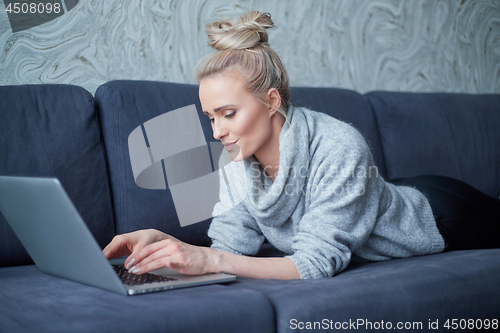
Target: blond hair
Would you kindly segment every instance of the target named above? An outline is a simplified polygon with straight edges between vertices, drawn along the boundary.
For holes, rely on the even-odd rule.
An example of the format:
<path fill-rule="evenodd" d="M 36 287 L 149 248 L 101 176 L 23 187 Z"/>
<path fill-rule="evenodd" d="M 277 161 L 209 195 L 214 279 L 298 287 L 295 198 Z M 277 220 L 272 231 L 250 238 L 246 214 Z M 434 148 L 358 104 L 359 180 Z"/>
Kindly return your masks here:
<path fill-rule="evenodd" d="M 253 93 L 263 105 L 263 98 L 272 87 L 278 90 L 281 100 L 281 105 L 277 111 L 286 118 L 287 111 L 290 104 L 289 100 L 290 96 L 288 76 L 279 56 L 271 49 L 268 43 L 268 36 L 266 29 L 275 27 L 270 14 L 256 11 L 246 13 L 237 20 L 235 18 L 211 23 L 206 25 L 206 32 L 209 38 L 209 45 L 217 51 L 206 56 L 199 61 L 195 68 L 195 76 L 199 84 L 202 79 L 220 74 L 226 71 L 236 69 L 240 71 L 249 91 Z"/>

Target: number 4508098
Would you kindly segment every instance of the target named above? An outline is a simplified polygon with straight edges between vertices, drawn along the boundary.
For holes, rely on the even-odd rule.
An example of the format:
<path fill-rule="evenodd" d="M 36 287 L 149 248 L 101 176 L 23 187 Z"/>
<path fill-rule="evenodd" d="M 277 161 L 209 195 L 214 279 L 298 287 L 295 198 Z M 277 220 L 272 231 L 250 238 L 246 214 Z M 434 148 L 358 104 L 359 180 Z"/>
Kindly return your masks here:
<path fill-rule="evenodd" d="M 60 13 L 61 9 L 61 3 L 50 4 L 52 3 L 29 3 L 31 4 L 25 3 L 9 3 L 6 8 L 6 12 L 10 14 L 14 13 L 15 14 L 20 13 L 27 14 L 29 13 L 33 14 L 37 13 L 41 14 L 42 13 Z"/>
<path fill-rule="evenodd" d="M 490 329 L 497 330 L 499 327 L 499 323 L 498 319 L 476 319 L 478 320 L 471 319 L 465 320 L 467 319 L 448 319 L 443 326 L 448 329 L 452 329 L 454 330 L 458 329 L 462 330 L 467 329 L 471 329 L 475 330 L 480 329 L 486 329 L 486 330 Z"/>

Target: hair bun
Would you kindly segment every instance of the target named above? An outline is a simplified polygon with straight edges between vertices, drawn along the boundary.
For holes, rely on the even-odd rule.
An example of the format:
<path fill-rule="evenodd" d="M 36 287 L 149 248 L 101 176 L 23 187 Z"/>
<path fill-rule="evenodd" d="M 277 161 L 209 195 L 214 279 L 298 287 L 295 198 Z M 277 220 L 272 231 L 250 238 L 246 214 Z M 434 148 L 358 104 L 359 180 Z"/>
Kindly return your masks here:
<path fill-rule="evenodd" d="M 246 12 L 237 22 L 234 18 L 224 21 L 218 21 L 206 25 L 206 32 L 209 38 L 209 43 L 208 45 L 219 51 L 231 49 L 239 50 L 252 48 L 259 44 L 268 42 L 268 37 L 266 29 L 275 27 L 271 19 L 271 14 L 257 11 Z"/>

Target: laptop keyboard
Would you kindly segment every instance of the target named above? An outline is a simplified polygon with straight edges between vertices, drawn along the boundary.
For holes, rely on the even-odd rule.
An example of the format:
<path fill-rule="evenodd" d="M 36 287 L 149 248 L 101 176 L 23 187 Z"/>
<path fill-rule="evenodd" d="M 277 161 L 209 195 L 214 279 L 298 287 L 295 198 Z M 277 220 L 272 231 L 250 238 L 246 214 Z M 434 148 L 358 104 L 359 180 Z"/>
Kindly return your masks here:
<path fill-rule="evenodd" d="M 150 273 L 146 273 L 142 275 L 138 275 L 134 274 L 128 272 L 124 266 L 112 265 L 116 273 L 121 280 L 123 284 L 131 286 L 147 284 L 151 284 L 170 281 L 174 281 L 178 279 L 169 277 L 156 275 Z"/>

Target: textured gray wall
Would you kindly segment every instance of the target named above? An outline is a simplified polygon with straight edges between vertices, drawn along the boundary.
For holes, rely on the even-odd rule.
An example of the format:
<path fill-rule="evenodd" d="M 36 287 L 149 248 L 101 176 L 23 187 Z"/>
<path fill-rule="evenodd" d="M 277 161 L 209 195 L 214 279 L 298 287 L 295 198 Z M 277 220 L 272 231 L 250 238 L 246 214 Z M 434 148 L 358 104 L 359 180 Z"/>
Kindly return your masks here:
<path fill-rule="evenodd" d="M 276 0 L 230 1 L 196 0 L 145 0 L 141 1 L 81 0 L 77 6 L 65 15 L 43 25 L 13 34 L 10 27 L 4 5 L 0 2 L 0 85 L 39 83 L 68 83 L 82 86 L 93 93 L 100 84 L 112 79 L 139 79 L 194 83 L 193 68 L 200 57 L 209 52 L 204 27 L 206 23 L 217 18 L 238 15 L 247 9 L 269 11 L 278 28 L 269 32 L 270 44 L 282 58 L 294 86 L 316 86 L 341 87 L 364 92 L 372 90 L 413 91 L 437 91 L 483 93 L 500 93 L 500 0 L 494 0 L 312 0 L 280 1 Z"/>

